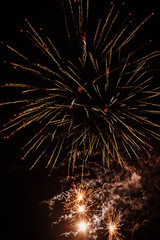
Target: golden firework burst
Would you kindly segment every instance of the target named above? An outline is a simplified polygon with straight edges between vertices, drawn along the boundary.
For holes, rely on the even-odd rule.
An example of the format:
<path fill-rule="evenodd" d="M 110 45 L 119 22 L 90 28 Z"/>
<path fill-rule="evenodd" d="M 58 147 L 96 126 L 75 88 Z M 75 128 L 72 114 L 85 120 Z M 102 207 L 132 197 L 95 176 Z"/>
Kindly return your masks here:
<path fill-rule="evenodd" d="M 83 185 L 81 184 L 69 190 L 66 194 L 66 199 L 64 203 L 64 212 L 71 215 L 71 217 L 72 221 L 76 219 L 80 219 L 84 218 L 88 219 L 92 213 L 93 211 L 93 206 L 94 206 L 96 201 L 94 197 L 95 194 L 93 189 L 92 189 L 87 185 Z"/>
<path fill-rule="evenodd" d="M 105 228 L 104 228 L 106 232 L 107 233 L 104 233 L 108 235 L 108 239 L 111 240 L 122 240 L 122 239 L 121 235 L 119 231 L 120 231 L 121 224 L 120 223 L 120 213 L 113 209 L 112 209 L 107 213 L 104 223 L 105 221 Z"/>

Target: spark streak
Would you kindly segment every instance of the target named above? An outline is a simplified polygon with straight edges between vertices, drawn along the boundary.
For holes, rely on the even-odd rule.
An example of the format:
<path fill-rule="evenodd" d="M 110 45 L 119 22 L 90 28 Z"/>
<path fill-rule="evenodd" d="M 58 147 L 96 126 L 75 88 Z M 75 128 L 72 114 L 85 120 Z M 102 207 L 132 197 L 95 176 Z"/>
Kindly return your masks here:
<path fill-rule="evenodd" d="M 106 219 L 106 230 L 108 233 L 109 234 L 108 239 L 111 240 L 121 240 L 122 238 L 121 239 L 121 234 L 119 233 L 120 227 L 121 226 L 120 223 L 120 218 L 119 213 L 116 213 L 112 208 L 112 210 L 108 212 Z"/>
<path fill-rule="evenodd" d="M 75 188 L 71 189 L 67 192 L 66 197 L 66 199 L 64 203 L 64 211 L 72 217 L 71 220 L 73 221 L 79 219 L 83 218 L 81 217 L 89 218 L 93 210 L 93 206 L 95 205 L 94 192 L 89 186 L 80 185 Z"/>
<path fill-rule="evenodd" d="M 14 104 L 22 104 L 20 115 L 15 117 L 5 125 L 1 132 L 10 132 L 15 133 L 34 124 L 41 123 L 37 133 L 24 145 L 26 150 L 23 159 L 27 157 L 34 149 L 42 149 L 40 154 L 35 162 L 31 165 L 30 169 L 36 165 L 41 158 L 49 155 L 46 166 L 51 172 L 61 158 L 68 159 L 68 175 L 70 175 L 70 166 L 74 172 L 77 158 L 82 164 L 82 176 L 85 165 L 92 155 L 97 153 L 101 154 L 103 164 L 109 166 L 111 161 L 115 159 L 122 167 L 125 163 L 124 160 L 124 154 L 128 154 L 129 158 L 135 157 L 138 158 L 137 149 L 143 149 L 144 153 L 149 155 L 149 150 L 151 146 L 148 140 L 151 137 L 158 139 L 160 138 L 159 130 L 160 126 L 152 120 L 151 114 L 160 114 L 157 98 L 160 95 L 159 88 L 153 88 L 151 83 L 154 79 L 152 72 L 148 67 L 148 63 L 160 55 L 159 51 L 147 53 L 143 56 L 139 56 L 136 50 L 131 49 L 131 52 L 126 53 L 124 49 L 129 43 L 140 28 L 153 14 L 151 14 L 147 17 L 133 29 L 129 30 L 130 25 L 128 21 L 128 16 L 122 23 L 120 30 L 114 33 L 112 31 L 119 21 L 120 11 L 116 12 L 114 4 L 113 4 L 104 20 L 98 20 L 98 24 L 94 32 L 93 37 L 90 41 L 89 1 L 62 1 L 62 5 L 67 34 L 71 47 L 76 46 L 74 57 L 72 55 L 75 49 L 71 49 L 70 54 L 66 56 L 62 56 L 55 45 L 48 36 L 42 37 L 27 19 L 26 22 L 29 29 L 26 34 L 33 43 L 40 51 L 45 59 L 51 63 L 47 66 L 40 62 L 33 62 L 22 53 L 7 44 L 6 47 L 20 57 L 23 63 L 10 61 L 10 65 L 15 69 L 26 71 L 38 78 L 38 83 L 10 83 L 1 87 L 22 89 L 23 99 L 1 103 L 1 105 Z M 14 134 L 7 134 L 10 136 Z"/>

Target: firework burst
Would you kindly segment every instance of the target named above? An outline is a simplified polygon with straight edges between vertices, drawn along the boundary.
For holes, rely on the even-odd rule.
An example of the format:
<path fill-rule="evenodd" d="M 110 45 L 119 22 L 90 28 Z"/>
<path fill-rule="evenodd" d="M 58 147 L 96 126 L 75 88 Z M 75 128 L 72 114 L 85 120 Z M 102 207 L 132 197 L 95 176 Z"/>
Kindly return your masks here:
<path fill-rule="evenodd" d="M 133 154 L 138 158 L 138 149 L 144 150 L 149 156 L 149 150 L 152 148 L 148 140 L 151 137 L 159 139 L 159 125 L 153 122 L 148 116 L 148 114 L 158 114 L 160 105 L 154 102 L 159 94 L 159 88 L 152 88 L 149 83 L 153 80 L 152 71 L 147 67 L 150 60 L 160 55 L 159 51 L 155 51 L 147 54 L 141 57 L 136 57 L 136 51 L 130 51 L 127 55 L 124 50 L 126 46 L 134 36 L 139 29 L 153 14 L 153 13 L 145 19 L 132 30 L 129 30 L 129 25 L 128 16 L 122 23 L 120 28 L 117 32 L 113 34 L 113 27 L 118 23 L 119 11 L 115 13 L 115 7 L 112 5 L 105 20 L 98 20 L 97 26 L 94 31 L 93 39 L 89 33 L 89 0 L 85 1 L 73 1 L 69 0 L 62 3 L 67 34 L 70 45 L 75 48 L 75 55 L 70 58 L 63 57 L 47 35 L 43 39 L 26 18 L 29 29 L 26 33 L 29 38 L 48 60 L 50 64 L 47 66 L 40 62 L 33 62 L 27 57 L 10 46 L 6 46 L 15 53 L 22 59 L 23 63 L 14 62 L 10 62 L 14 69 L 21 69 L 37 76 L 38 83 L 11 83 L 1 86 L 22 89 L 23 99 L 1 104 L 23 104 L 20 114 L 7 123 L 1 132 L 6 132 L 13 131 L 3 138 L 7 138 L 27 126 L 34 127 L 37 122 L 41 125 L 36 132 L 22 149 L 26 149 L 23 159 L 27 157 L 34 148 L 40 151 L 40 152 L 30 169 L 34 167 L 41 158 L 49 155 L 46 166 L 51 172 L 57 163 L 58 159 L 64 157 L 64 152 L 68 162 L 68 176 L 70 173 L 70 169 L 74 170 L 75 165 L 77 158 L 82 166 L 82 173 L 86 162 L 92 154 L 97 153 L 101 154 L 103 164 L 110 165 L 110 161 L 116 159 L 121 165 L 125 164 L 123 156 L 126 152 L 131 159 Z"/>
<path fill-rule="evenodd" d="M 88 220 L 93 213 L 94 212 L 93 208 L 94 209 L 95 202 L 96 202 L 94 198 L 95 193 L 93 189 L 89 188 L 89 186 L 80 184 L 82 185 L 80 185 L 71 189 L 67 192 L 66 197 L 64 204 L 64 212 L 66 212 L 70 217 L 71 221 L 79 220 L 83 220 L 84 222 L 84 219 Z"/>
<path fill-rule="evenodd" d="M 119 232 L 121 224 L 120 226 L 120 214 L 114 210 L 113 209 L 111 210 L 107 213 L 107 216 L 105 221 L 105 225 L 106 225 L 105 229 L 109 236 L 108 235 L 108 240 L 118 240 L 122 239 L 121 236 L 120 232 Z"/>
<path fill-rule="evenodd" d="M 74 180 L 76 186 L 74 189 L 63 177 L 62 185 L 63 191 L 49 200 L 45 201 L 50 209 L 52 225 L 55 231 L 58 223 L 61 227 L 62 226 L 60 234 L 64 236 L 72 238 L 77 237 L 78 234 L 85 233 L 89 239 L 108 239 L 113 240 L 126 239 L 131 239 L 134 232 L 139 228 L 144 226 L 152 218 L 152 210 L 148 206 L 148 193 L 143 188 L 141 184 L 141 177 L 133 166 L 132 166 L 132 172 L 127 169 L 131 169 L 130 165 L 126 170 L 125 168 L 113 170 L 107 168 L 97 164 L 94 162 L 87 163 L 87 172 L 84 172 L 84 176 L 83 187 L 86 186 L 94 192 L 94 198 L 91 198 L 94 203 L 91 207 L 88 216 L 86 217 L 84 211 L 81 217 L 78 212 L 72 211 L 73 205 L 78 205 L 82 199 L 82 192 L 80 191 L 82 184 L 78 184 L 81 174 L 77 174 Z M 55 209 L 58 203 L 62 206 L 61 210 L 56 216 Z M 66 230 L 63 229 L 64 223 L 68 226 Z M 93 172 L 97 175 L 93 177 Z M 65 207 L 66 204 L 67 210 Z"/>

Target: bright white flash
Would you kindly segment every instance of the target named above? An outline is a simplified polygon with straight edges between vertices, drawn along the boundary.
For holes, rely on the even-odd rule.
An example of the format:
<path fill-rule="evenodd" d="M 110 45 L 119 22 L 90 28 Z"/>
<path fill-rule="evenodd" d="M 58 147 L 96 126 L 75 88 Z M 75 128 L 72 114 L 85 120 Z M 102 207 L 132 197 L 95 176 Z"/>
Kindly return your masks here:
<path fill-rule="evenodd" d="M 115 225 L 110 224 L 112 225 L 109 226 L 109 230 L 111 234 L 115 231 Z"/>
<path fill-rule="evenodd" d="M 78 195 L 78 199 L 80 202 L 83 198 L 83 195 L 81 194 Z"/>
<path fill-rule="evenodd" d="M 84 212 L 84 208 L 85 209 L 83 205 L 81 206 L 79 206 L 78 211 L 80 212 Z"/>
<path fill-rule="evenodd" d="M 81 222 L 77 225 L 79 225 L 79 230 L 81 231 L 85 231 L 87 228 L 87 224 L 85 222 Z"/>

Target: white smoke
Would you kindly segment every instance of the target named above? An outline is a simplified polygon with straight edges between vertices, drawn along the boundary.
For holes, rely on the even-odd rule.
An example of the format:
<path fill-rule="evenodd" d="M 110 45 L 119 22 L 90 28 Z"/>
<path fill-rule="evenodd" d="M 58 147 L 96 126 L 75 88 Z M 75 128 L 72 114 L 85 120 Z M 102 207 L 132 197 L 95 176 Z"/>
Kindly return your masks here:
<path fill-rule="evenodd" d="M 136 172 L 134 168 L 131 169 L 130 167 L 123 168 L 116 172 L 108 169 L 99 165 L 95 163 L 88 164 L 86 173 L 84 173 L 84 178 L 83 185 L 88 184 L 95 191 L 95 195 L 96 203 L 95 210 L 89 220 L 90 222 L 90 227 L 88 231 L 88 238 L 97 240 L 99 232 L 104 232 L 104 220 L 107 212 L 112 208 L 116 209 L 120 212 L 120 216 L 121 224 L 126 227 L 129 231 L 133 232 L 138 229 L 140 225 L 146 221 L 145 216 L 143 216 L 143 209 L 147 203 L 147 197 L 144 192 L 141 183 L 141 176 Z M 54 209 L 57 202 L 61 203 L 62 207 L 62 215 L 56 220 L 51 222 L 54 224 L 57 224 L 63 221 L 69 222 L 72 216 L 63 213 L 63 203 L 66 198 L 66 193 L 64 190 L 68 191 L 68 180 L 62 178 L 63 192 L 55 196 L 47 201 L 45 201 L 49 206 L 52 216 L 52 218 L 56 219 L 56 216 L 54 214 Z M 67 232 L 61 232 L 65 237 L 69 237 L 71 235 L 76 236 L 80 232 L 71 230 Z M 74 183 L 78 184 L 81 177 L 77 172 L 74 176 Z M 124 230 L 122 226 L 122 233 Z M 93 178 L 94 172 L 95 174 Z"/>

